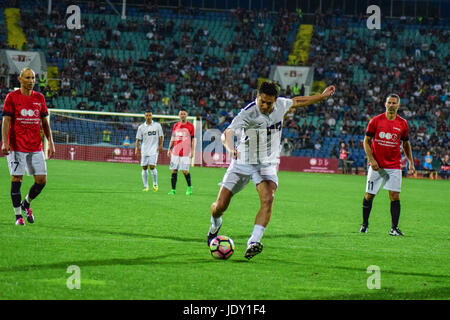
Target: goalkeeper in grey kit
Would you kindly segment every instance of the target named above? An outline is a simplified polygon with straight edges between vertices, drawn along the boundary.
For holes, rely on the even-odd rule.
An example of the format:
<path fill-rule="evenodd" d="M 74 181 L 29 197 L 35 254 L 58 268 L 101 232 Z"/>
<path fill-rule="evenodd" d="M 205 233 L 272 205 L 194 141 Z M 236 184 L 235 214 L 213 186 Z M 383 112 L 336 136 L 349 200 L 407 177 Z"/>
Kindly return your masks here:
<path fill-rule="evenodd" d="M 274 82 L 266 81 L 261 84 L 256 99 L 242 109 L 222 135 L 222 141 L 227 151 L 232 154 L 232 161 L 223 178 L 217 199 L 211 206 L 211 224 L 207 239 L 208 245 L 217 236 L 222 224 L 222 215 L 226 210 L 233 196 L 244 188 L 252 178 L 260 199 L 260 208 L 256 216 L 253 232 L 247 242 L 246 258 L 250 259 L 261 252 L 263 247 L 261 239 L 270 220 L 275 192 L 278 185 L 277 166 L 279 165 L 282 124 L 285 113 L 291 108 L 304 107 L 325 100 L 336 91 L 334 86 L 327 87 L 322 94 L 310 96 L 300 96 L 289 99 L 278 96 L 278 86 Z M 239 142 L 234 147 L 233 135 L 240 137 Z"/>

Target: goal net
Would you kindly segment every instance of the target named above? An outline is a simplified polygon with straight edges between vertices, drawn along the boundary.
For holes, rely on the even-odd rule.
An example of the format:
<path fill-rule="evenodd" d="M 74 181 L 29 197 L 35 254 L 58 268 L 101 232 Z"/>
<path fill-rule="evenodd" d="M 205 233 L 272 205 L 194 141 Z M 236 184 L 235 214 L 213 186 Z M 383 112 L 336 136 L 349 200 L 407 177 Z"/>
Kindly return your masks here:
<path fill-rule="evenodd" d="M 135 157 L 136 133 L 139 125 L 145 122 L 144 114 L 107 112 L 100 112 L 79 110 L 57 109 L 49 109 L 50 121 L 56 151 L 55 158 L 69 160 L 99 161 L 133 163 L 139 163 L 140 159 Z M 164 142 L 163 149 L 167 150 L 169 145 L 173 126 L 180 118 L 175 115 L 163 115 L 153 114 L 153 121 L 160 122 L 164 135 Z M 188 120 L 193 124 L 196 130 L 196 140 L 201 142 L 201 121 L 189 115 Z M 195 156 L 192 160 L 192 165 L 201 164 L 201 143 L 196 143 Z M 166 152 L 161 152 L 158 158 L 158 164 L 170 164 Z M 44 148 L 47 149 L 47 143 L 44 143 Z"/>

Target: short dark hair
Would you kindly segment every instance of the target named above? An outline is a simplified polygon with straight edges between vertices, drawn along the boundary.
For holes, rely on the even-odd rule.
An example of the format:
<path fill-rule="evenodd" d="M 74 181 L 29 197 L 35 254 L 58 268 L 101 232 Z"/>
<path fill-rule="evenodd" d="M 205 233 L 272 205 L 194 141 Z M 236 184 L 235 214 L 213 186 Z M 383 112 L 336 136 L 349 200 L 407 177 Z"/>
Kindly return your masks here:
<path fill-rule="evenodd" d="M 152 110 L 146 110 L 145 113 L 152 113 Z"/>
<path fill-rule="evenodd" d="M 399 95 L 394 93 L 392 93 L 388 95 L 386 99 L 386 101 L 391 97 L 392 97 L 396 98 L 399 103 L 400 103 L 400 99 L 401 100 Z"/>
<path fill-rule="evenodd" d="M 261 94 L 263 93 L 267 95 L 277 97 L 278 95 L 278 86 L 275 82 L 269 81 L 264 81 L 260 86 L 258 93 Z"/>
<path fill-rule="evenodd" d="M 181 108 L 180 107 L 179 112 L 185 111 L 184 112 L 188 113 L 188 112 L 185 108 Z"/>

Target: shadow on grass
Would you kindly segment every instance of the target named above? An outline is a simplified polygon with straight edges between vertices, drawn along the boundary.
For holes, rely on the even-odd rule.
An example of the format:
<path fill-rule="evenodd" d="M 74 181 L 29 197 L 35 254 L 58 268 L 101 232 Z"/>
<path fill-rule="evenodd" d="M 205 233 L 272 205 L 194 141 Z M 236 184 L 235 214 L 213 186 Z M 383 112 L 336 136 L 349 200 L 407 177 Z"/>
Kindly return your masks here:
<path fill-rule="evenodd" d="M 394 288 L 390 287 L 383 288 L 381 285 L 381 288 L 376 290 L 368 290 L 368 294 L 359 294 L 339 295 L 322 297 L 319 299 L 328 300 L 391 300 L 395 299 L 400 300 L 405 300 L 442 299 L 447 300 L 450 296 L 450 287 L 435 288 L 429 289 L 418 290 L 409 292 L 403 292 Z"/>
<path fill-rule="evenodd" d="M 323 264 L 321 265 L 291 261 L 271 258 L 266 258 L 266 260 L 282 264 L 305 265 L 309 267 L 313 266 L 320 268 L 326 268 L 336 270 L 349 270 L 361 272 L 366 273 L 367 270 L 363 268 L 351 267 L 328 265 Z M 415 276 L 425 277 L 449 279 L 449 275 L 441 275 L 428 273 L 408 272 L 395 271 L 383 269 L 382 273 L 392 274 L 396 275 Z"/>
<path fill-rule="evenodd" d="M 298 239 L 316 237 L 336 237 L 340 236 L 338 234 L 323 232 L 317 232 L 315 233 L 308 233 L 288 234 L 280 234 L 268 235 L 264 236 L 265 239 L 269 239 L 286 238 Z"/>
<path fill-rule="evenodd" d="M 206 243 L 206 234 L 203 239 L 199 238 L 191 238 L 176 236 L 163 236 L 140 233 L 136 233 L 116 231 L 110 230 L 94 229 L 90 229 L 82 227 L 60 226 L 62 227 L 51 226 L 45 225 L 47 226 L 39 226 L 41 227 L 56 230 L 70 230 L 79 232 L 83 232 L 92 234 L 96 234 L 115 235 L 136 238 L 157 239 L 178 241 L 182 242 L 201 243 Z"/>
<path fill-rule="evenodd" d="M 80 260 L 64 261 L 52 263 L 35 264 L 27 265 L 19 265 L 3 267 L 0 267 L 0 273 L 13 272 L 23 272 L 47 270 L 58 269 L 67 269 L 68 266 L 75 265 L 81 267 L 115 266 L 120 265 L 124 266 L 170 264 L 170 265 L 181 264 L 193 264 L 197 263 L 201 264 L 215 262 L 220 262 L 213 259 L 187 259 L 183 258 L 176 261 L 171 260 L 169 261 L 164 261 L 165 258 L 173 258 L 178 255 L 170 254 L 166 255 L 163 255 L 147 257 L 125 258 L 97 259 L 99 260 Z M 183 254 L 179 254 L 178 256 L 183 256 Z"/>
<path fill-rule="evenodd" d="M 66 231 L 69 230 L 93 234 L 97 234 L 114 235 L 135 238 L 157 239 L 166 240 L 170 240 L 183 242 L 198 243 L 204 243 L 206 246 L 206 234 L 202 237 L 191 238 L 178 236 L 154 235 L 142 233 L 128 232 L 116 231 L 112 230 L 92 229 L 87 228 L 83 227 L 65 226 L 60 226 L 44 225 L 40 224 L 39 227 L 48 229 L 53 230 L 62 230 Z M 281 234 L 267 235 L 263 237 L 266 239 L 280 239 L 286 238 L 297 239 L 315 237 L 335 237 L 340 236 L 336 234 L 323 232 L 324 233 L 309 233 L 287 234 Z M 249 234 L 229 234 L 235 240 L 241 240 L 248 239 Z M 11 226 L 11 224 L 4 223 L 0 223 L 2 225 Z"/>

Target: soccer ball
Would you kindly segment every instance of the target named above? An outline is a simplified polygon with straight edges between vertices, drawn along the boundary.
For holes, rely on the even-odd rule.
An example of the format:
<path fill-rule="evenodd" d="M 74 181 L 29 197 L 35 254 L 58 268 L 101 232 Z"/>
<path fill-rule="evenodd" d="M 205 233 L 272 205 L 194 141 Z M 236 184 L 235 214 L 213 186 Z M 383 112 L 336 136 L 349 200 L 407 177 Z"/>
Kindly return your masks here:
<path fill-rule="evenodd" d="M 210 250 L 211 254 L 214 258 L 226 260 L 226 259 L 230 258 L 233 253 L 235 249 L 235 246 L 233 240 L 229 237 L 221 235 L 213 239 L 210 244 Z"/>

